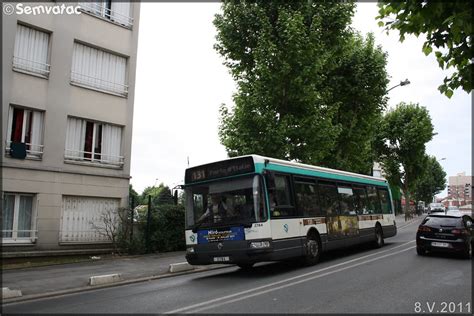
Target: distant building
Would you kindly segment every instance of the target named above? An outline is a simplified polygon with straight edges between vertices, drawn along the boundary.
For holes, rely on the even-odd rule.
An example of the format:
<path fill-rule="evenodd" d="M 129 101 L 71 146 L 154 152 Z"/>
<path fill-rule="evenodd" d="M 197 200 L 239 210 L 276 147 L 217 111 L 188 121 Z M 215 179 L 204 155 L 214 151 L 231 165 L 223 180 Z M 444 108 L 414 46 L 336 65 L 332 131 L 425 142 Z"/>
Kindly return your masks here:
<path fill-rule="evenodd" d="M 448 181 L 448 196 L 442 202 L 447 206 L 462 206 L 472 204 L 472 189 L 473 185 L 472 176 L 467 176 L 465 172 L 456 174 L 456 176 L 449 176 Z"/>
<path fill-rule="evenodd" d="M 2 246 L 2 252 L 60 250 L 104 247 L 105 238 L 92 228 L 92 224 L 100 220 L 100 213 L 128 205 L 132 129 L 140 4 L 136 2 L 109 1 L 81 2 L 79 11 L 60 14 L 44 13 L 3 15 L 2 34 L 3 53 L 2 148 Z M 78 6 L 72 2 L 61 4 L 54 2 L 28 3 L 30 7 Z"/>
<path fill-rule="evenodd" d="M 383 178 L 385 177 L 384 171 L 383 170 L 381 164 L 377 162 L 374 162 L 372 170 L 372 174 L 374 177 Z"/>

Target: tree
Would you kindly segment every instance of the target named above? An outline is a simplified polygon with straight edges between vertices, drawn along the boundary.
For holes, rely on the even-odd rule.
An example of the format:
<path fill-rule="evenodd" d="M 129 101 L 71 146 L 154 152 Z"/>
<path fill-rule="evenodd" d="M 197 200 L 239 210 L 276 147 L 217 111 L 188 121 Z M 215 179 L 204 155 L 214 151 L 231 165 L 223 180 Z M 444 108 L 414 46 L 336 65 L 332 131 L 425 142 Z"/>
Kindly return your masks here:
<path fill-rule="evenodd" d="M 399 30 L 400 39 L 402 43 L 406 34 L 413 34 L 417 37 L 421 34 L 426 34 L 426 39 L 421 50 L 427 55 L 431 54 L 436 47 L 435 55 L 439 64 L 442 69 L 454 67 L 455 69 L 452 75 L 444 78 L 444 82 L 438 89 L 450 98 L 454 90 L 461 86 L 468 93 L 472 91 L 472 76 L 473 66 L 472 61 L 473 55 L 471 43 L 472 33 L 472 2 L 463 0 L 453 1 L 419 1 L 411 0 L 407 1 L 382 1 L 379 5 L 379 25 L 388 30 Z"/>
<path fill-rule="evenodd" d="M 423 201 L 426 203 L 430 203 L 435 195 L 439 193 L 446 188 L 446 173 L 438 161 L 434 156 L 429 156 L 425 158 L 426 163 L 422 173 L 421 178 L 418 182 L 415 187 L 414 194 L 417 201 Z"/>
<path fill-rule="evenodd" d="M 328 104 L 340 104 L 332 122 L 341 127 L 334 146 L 320 164 L 333 168 L 352 171 L 359 173 L 370 174 L 374 159 L 373 141 L 377 124 L 386 106 L 386 91 L 388 82 L 386 70 L 386 54 L 382 52 L 380 48 L 375 48 L 373 35 L 369 34 L 366 39 L 355 33 L 345 44 L 336 66 L 328 75 L 325 89 L 332 89 L 331 98 Z"/>
<path fill-rule="evenodd" d="M 134 190 L 132 184 L 129 184 L 129 195 L 130 203 L 132 203 L 132 199 L 134 204 L 135 205 L 131 205 L 131 207 L 135 207 L 135 206 L 140 204 L 141 202 L 139 194 Z"/>
<path fill-rule="evenodd" d="M 216 50 L 225 58 L 225 62 L 237 83 L 238 91 L 234 95 L 235 106 L 232 110 L 222 104 L 220 111 L 221 121 L 219 129 L 220 140 L 230 156 L 254 153 L 359 172 L 368 173 L 373 161 L 371 144 L 374 134 L 374 120 L 385 107 L 386 86 L 388 82 L 385 69 L 386 57 L 380 48 L 375 48 L 373 38 L 370 34 L 365 40 L 348 27 L 355 7 L 352 3 L 327 3 L 307 1 L 244 2 L 240 1 L 224 1 L 222 14 L 217 14 L 214 23 L 218 30 Z"/>
<path fill-rule="evenodd" d="M 421 178 L 420 171 L 425 166 L 427 157 L 425 153 L 425 144 L 430 141 L 434 135 L 431 119 L 427 110 L 417 104 L 405 103 L 401 102 L 397 107 L 386 114 L 381 121 L 375 143 L 376 149 L 387 179 L 390 183 L 400 187 L 405 197 L 405 212 L 408 212 L 408 208 L 411 195 L 417 183 Z"/>

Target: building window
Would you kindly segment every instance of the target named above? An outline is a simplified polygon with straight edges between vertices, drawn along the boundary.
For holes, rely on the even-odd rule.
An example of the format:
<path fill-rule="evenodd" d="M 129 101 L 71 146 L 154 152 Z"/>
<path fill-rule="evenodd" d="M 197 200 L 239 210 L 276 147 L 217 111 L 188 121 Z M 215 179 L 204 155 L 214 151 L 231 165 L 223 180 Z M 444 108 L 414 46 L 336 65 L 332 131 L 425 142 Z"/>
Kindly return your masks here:
<path fill-rule="evenodd" d="M 49 41 L 50 35 L 47 33 L 19 24 L 18 23 L 17 28 L 14 50 L 13 61 L 13 69 L 18 71 L 36 74 L 44 77 L 48 77 L 50 70 L 50 65 L 48 64 L 49 48 Z"/>
<path fill-rule="evenodd" d="M 2 243 L 17 242 L 34 242 L 36 239 L 36 230 L 34 230 L 34 218 L 35 220 L 33 200 L 34 202 L 34 196 L 30 194 L 12 193 L 4 193 L 2 213 Z"/>
<path fill-rule="evenodd" d="M 60 237 L 60 243 L 87 243 L 110 242 L 110 240 L 105 233 L 106 229 L 112 229 L 112 227 L 116 227 L 117 213 L 120 201 L 120 199 L 73 196 L 63 196 Z"/>
<path fill-rule="evenodd" d="M 128 87 L 126 83 L 126 70 L 127 58 L 75 42 L 74 46 L 71 77 L 71 82 L 85 87 L 97 89 L 103 91 L 126 96 L 128 92 Z"/>
<path fill-rule="evenodd" d="M 12 142 L 13 143 L 24 143 L 26 147 L 27 158 L 32 158 L 41 159 L 43 154 L 43 138 L 44 112 L 40 111 L 19 108 L 11 106 L 9 113 L 8 129 L 7 133 L 6 150 L 7 156 L 10 152 Z"/>
<path fill-rule="evenodd" d="M 104 123 L 90 121 L 77 118 L 69 117 L 67 125 L 65 159 L 68 160 L 90 162 L 103 165 L 122 166 L 125 158 L 121 154 L 122 131 L 122 127 Z"/>
<path fill-rule="evenodd" d="M 133 24 L 133 19 L 131 16 L 131 7 L 130 2 L 113 1 L 109 0 L 102 1 L 80 2 L 80 5 L 83 10 L 96 16 L 101 17 L 110 21 L 126 27 L 131 28 Z"/>

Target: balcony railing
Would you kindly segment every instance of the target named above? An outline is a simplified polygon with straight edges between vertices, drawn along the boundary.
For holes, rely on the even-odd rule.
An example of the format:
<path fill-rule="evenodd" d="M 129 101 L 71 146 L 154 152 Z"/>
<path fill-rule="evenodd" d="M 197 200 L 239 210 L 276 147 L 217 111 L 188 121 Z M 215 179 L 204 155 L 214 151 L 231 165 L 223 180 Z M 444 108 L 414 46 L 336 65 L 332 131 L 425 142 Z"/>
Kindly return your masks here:
<path fill-rule="evenodd" d="M 29 72 L 39 74 L 43 76 L 48 77 L 50 72 L 50 65 L 46 63 L 39 62 L 18 57 L 14 55 L 13 60 L 13 69 L 26 71 Z"/>
<path fill-rule="evenodd" d="M 26 147 L 27 158 L 42 158 L 42 157 L 44 150 L 44 145 L 29 143 L 25 143 Z M 7 155 L 10 155 L 11 145 L 12 141 L 6 141 L 6 146 L 5 151 Z"/>
<path fill-rule="evenodd" d="M 106 80 L 90 76 L 75 72 L 71 72 L 71 82 L 88 87 L 111 92 L 124 96 L 128 95 L 128 86 L 120 83 L 111 82 Z"/>
<path fill-rule="evenodd" d="M 35 242 L 38 238 L 37 236 L 38 230 L 2 230 L 2 243 L 8 243 L 29 242 Z"/>
<path fill-rule="evenodd" d="M 79 2 L 79 4 L 83 10 L 100 17 L 104 18 L 113 22 L 124 26 L 130 29 L 133 25 L 133 18 L 129 16 L 126 16 L 110 9 L 98 3 L 92 2 Z"/>
<path fill-rule="evenodd" d="M 124 162 L 124 156 L 118 156 L 99 153 L 90 152 L 70 149 L 65 149 L 65 160 L 82 161 L 106 165 L 119 166 L 123 166 Z"/>

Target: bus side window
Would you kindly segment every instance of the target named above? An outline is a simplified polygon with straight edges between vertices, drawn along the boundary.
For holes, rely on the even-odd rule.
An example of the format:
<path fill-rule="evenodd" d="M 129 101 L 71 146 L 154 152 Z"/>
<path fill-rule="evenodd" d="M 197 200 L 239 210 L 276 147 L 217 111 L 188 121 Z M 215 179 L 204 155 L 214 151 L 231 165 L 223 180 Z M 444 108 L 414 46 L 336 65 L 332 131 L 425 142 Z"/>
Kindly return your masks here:
<path fill-rule="evenodd" d="M 356 215 L 353 204 L 353 192 L 352 188 L 347 186 L 339 185 L 338 188 L 339 199 L 340 203 L 340 207 L 341 215 Z"/>
<path fill-rule="evenodd" d="M 366 191 L 364 187 L 355 187 L 353 188 L 354 196 L 354 206 L 355 210 L 358 215 L 368 214 L 368 205 L 367 200 Z"/>
<path fill-rule="evenodd" d="M 334 216 L 338 214 L 339 209 L 338 192 L 336 184 L 331 182 L 324 182 L 320 181 L 318 185 L 320 196 L 321 210 L 322 216 Z"/>
<path fill-rule="evenodd" d="M 376 188 L 372 186 L 367 186 L 367 190 L 369 206 L 369 214 L 377 214 L 381 213 L 381 206 L 379 198 L 377 192 Z"/>
<path fill-rule="evenodd" d="M 387 189 L 383 189 L 379 188 L 378 191 L 379 196 L 381 201 L 382 211 L 383 214 L 388 214 L 392 213 L 391 209 L 391 205 L 389 197 L 389 193 L 388 193 Z"/>
<path fill-rule="evenodd" d="M 316 216 L 320 215 L 319 208 L 318 198 L 316 188 L 316 184 L 310 180 L 305 179 L 301 179 L 295 178 L 294 185 L 296 197 L 297 206 L 299 210 L 299 214 L 308 217 Z"/>
<path fill-rule="evenodd" d="M 296 212 L 292 198 L 290 186 L 290 180 L 289 176 L 275 175 L 275 191 L 270 193 L 270 196 L 273 196 L 276 204 L 272 214 L 273 217 L 280 217 L 295 216 Z"/>

